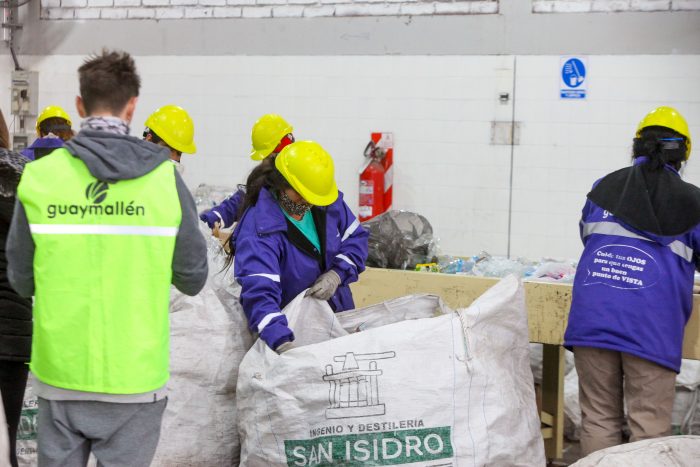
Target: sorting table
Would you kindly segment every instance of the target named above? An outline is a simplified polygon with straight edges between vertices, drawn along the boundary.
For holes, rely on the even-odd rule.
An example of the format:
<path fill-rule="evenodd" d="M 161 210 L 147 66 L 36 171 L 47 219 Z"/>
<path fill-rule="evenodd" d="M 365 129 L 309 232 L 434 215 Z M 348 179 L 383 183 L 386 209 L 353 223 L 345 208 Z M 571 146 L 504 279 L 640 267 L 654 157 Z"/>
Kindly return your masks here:
<path fill-rule="evenodd" d="M 546 455 L 550 459 L 561 458 L 563 449 L 565 350 L 562 346 L 571 300 L 572 284 L 528 281 L 524 283 L 528 317 L 530 342 L 543 344 L 542 399 L 541 423 Z M 435 273 L 371 268 L 367 268 L 358 282 L 351 286 L 356 306 L 363 307 L 410 294 L 427 293 L 440 296 L 451 308 L 465 308 L 500 279 Z M 686 327 L 683 348 L 683 358 L 700 360 L 700 295 L 694 295 L 693 313 Z"/>

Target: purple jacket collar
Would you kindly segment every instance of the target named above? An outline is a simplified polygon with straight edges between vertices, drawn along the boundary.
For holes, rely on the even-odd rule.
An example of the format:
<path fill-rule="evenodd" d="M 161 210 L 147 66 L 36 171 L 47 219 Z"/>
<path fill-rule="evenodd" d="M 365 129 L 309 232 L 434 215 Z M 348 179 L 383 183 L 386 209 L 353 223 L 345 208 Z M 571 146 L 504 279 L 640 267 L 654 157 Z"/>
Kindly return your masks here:
<path fill-rule="evenodd" d="M 26 148 L 21 151 L 22 155 L 32 160 L 35 160 L 34 154 L 34 150 L 39 148 L 44 149 L 55 149 L 60 148 L 64 146 L 63 140 L 57 137 L 43 137 L 41 138 L 37 138 L 30 146 Z"/>
<path fill-rule="evenodd" d="M 256 216 L 256 230 L 259 234 L 263 234 L 281 231 L 287 231 L 287 223 L 284 215 L 276 200 L 267 188 L 262 188 L 259 194 L 258 200 L 256 204 L 259 210 L 260 215 Z"/>

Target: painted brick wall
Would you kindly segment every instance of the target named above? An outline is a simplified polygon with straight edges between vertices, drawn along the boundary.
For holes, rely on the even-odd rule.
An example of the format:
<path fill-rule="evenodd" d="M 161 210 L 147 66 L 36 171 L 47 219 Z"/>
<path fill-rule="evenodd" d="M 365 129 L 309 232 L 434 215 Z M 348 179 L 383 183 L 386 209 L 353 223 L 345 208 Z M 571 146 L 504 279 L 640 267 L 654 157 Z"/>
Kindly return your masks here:
<path fill-rule="evenodd" d="M 646 12 L 669 11 L 679 11 L 700 10 L 700 0 L 532 0 L 533 12 L 540 13 L 578 13 L 601 12 Z"/>
<path fill-rule="evenodd" d="M 41 18 L 52 20 L 129 19 L 167 20 L 172 19 L 231 18 L 274 18 L 374 16 L 454 15 L 498 13 L 499 5 L 498 0 L 451 0 L 440 2 L 425 0 L 41 0 Z"/>

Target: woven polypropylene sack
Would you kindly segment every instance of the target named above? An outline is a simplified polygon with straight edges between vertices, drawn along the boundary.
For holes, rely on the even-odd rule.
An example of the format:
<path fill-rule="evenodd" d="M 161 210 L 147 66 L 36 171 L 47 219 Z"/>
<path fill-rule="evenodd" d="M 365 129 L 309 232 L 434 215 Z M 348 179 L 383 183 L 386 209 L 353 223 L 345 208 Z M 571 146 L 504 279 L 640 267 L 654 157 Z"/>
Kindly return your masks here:
<path fill-rule="evenodd" d="M 521 466 L 544 465 L 545 459 L 529 361 L 528 330 L 522 285 L 516 277 L 507 277 L 465 309 L 452 313 L 437 297 L 423 296 L 402 298 L 359 310 L 334 314 L 325 302 L 299 296 L 284 309 L 299 346 L 279 355 L 258 340 L 241 363 L 237 393 L 242 466 L 464 465 Z"/>

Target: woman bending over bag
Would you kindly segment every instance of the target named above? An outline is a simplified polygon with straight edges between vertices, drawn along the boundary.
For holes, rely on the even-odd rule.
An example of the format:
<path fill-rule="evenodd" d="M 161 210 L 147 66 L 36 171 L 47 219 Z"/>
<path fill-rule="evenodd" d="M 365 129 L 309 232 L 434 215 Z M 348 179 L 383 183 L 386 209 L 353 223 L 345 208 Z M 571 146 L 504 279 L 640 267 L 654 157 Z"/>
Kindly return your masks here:
<path fill-rule="evenodd" d="M 243 215 L 231 239 L 232 250 L 235 254 L 234 269 L 237 281 L 242 285 L 241 302 L 251 330 L 258 333 L 271 349 L 281 352 L 291 347 L 294 335 L 281 311 L 291 300 L 308 287 L 309 294 L 328 303 L 335 312 L 353 309 L 354 304 L 349 286 L 363 270 L 367 254 L 368 235 L 345 202 L 335 183 L 333 158 L 317 143 L 306 140 L 288 145 L 275 157 L 274 164 L 261 164 L 252 171 L 247 181 Z"/>

